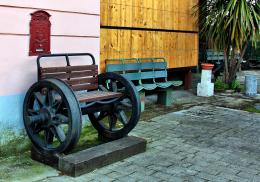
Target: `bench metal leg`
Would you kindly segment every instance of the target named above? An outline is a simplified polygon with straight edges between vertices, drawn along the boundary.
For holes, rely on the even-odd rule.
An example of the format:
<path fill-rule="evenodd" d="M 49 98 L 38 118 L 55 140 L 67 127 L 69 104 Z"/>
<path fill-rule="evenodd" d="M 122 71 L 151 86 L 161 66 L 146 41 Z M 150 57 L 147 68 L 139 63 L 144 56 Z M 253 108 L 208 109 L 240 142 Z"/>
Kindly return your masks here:
<path fill-rule="evenodd" d="M 173 102 L 172 93 L 172 89 L 168 88 L 169 89 L 165 89 L 159 92 L 158 95 L 157 103 L 160 104 L 167 106 L 171 106 Z"/>
<path fill-rule="evenodd" d="M 145 91 L 140 91 L 139 93 L 141 101 L 141 111 L 142 113 L 145 109 Z"/>

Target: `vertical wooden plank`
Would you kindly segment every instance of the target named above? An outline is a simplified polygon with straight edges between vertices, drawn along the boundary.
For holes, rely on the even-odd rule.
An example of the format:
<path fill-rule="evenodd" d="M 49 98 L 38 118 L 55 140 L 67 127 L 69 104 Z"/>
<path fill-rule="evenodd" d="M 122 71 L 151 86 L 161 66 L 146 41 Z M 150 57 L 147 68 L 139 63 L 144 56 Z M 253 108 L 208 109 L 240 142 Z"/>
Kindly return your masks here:
<path fill-rule="evenodd" d="M 178 54 L 179 54 L 177 46 L 178 33 L 174 32 L 171 32 L 170 35 L 170 56 L 169 67 L 174 68 L 172 67 L 176 67 L 178 60 L 179 62 L 178 58 Z"/>
<path fill-rule="evenodd" d="M 100 22 L 101 26 L 105 26 L 108 25 L 108 21 L 107 23 L 108 19 L 108 3 L 106 2 L 101 2 L 101 7 L 100 5 L 101 10 L 101 14 L 100 17 L 101 15 Z"/>
<path fill-rule="evenodd" d="M 133 31 L 129 30 L 119 30 L 118 38 L 120 43 L 119 48 L 120 46 L 119 52 L 120 58 L 130 58 L 131 56 L 131 32 Z"/>
<path fill-rule="evenodd" d="M 183 29 L 184 19 L 184 11 L 185 7 L 182 7 L 186 4 L 185 3 L 184 1 L 186 0 L 181 1 L 183 0 L 178 0 L 178 4 L 179 2 L 178 7 L 178 30 L 185 30 Z"/>
<path fill-rule="evenodd" d="M 108 43 L 109 45 L 108 38 L 108 30 L 106 29 L 101 29 L 100 32 L 100 68 L 99 68 L 101 72 L 104 72 L 105 70 L 105 59 L 107 58 L 108 54 Z"/>
<path fill-rule="evenodd" d="M 176 33 L 176 43 L 177 41 L 176 46 L 176 61 L 174 62 L 174 66 L 177 67 L 178 67 L 180 62 L 181 62 L 181 44 L 182 44 L 180 35 L 182 34 L 180 33 Z"/>
<path fill-rule="evenodd" d="M 131 53 L 131 57 L 143 57 L 143 55 L 144 49 L 143 51 L 144 43 L 144 31 L 140 31 L 134 30 L 132 31 L 131 40 L 131 48 L 132 46 Z"/>
<path fill-rule="evenodd" d="M 133 16 L 133 7 L 129 5 L 125 4 L 122 4 L 121 7 L 121 21 L 120 26 L 123 27 L 131 27 L 133 26 L 132 22 Z"/>
<path fill-rule="evenodd" d="M 172 12 L 173 0 L 165 0 L 164 9 L 164 15 L 165 21 L 164 19 L 165 23 L 164 21 L 165 25 L 165 29 L 173 29 L 173 23 L 172 19 L 173 21 Z"/>
<path fill-rule="evenodd" d="M 146 57 L 154 57 L 154 32 L 152 31 L 145 31 L 144 34 L 144 47 L 143 45 L 144 52 L 143 56 Z"/>
<path fill-rule="evenodd" d="M 121 5 L 119 4 L 110 3 L 108 7 L 108 25 L 111 26 L 120 26 L 121 18 Z"/>
<path fill-rule="evenodd" d="M 165 19 L 164 8 L 164 1 L 157 0 L 153 0 L 153 10 L 154 8 L 153 17 L 153 28 L 158 29 L 158 28 L 163 29 L 165 28 L 165 22 L 164 24 Z"/>
<path fill-rule="evenodd" d="M 134 0 L 133 9 L 133 27 L 144 27 L 144 13 L 145 13 L 143 8 L 142 7 L 142 1 Z"/>
<path fill-rule="evenodd" d="M 165 48 L 164 44 L 165 36 L 164 38 L 165 32 L 158 32 L 158 41 L 159 39 L 158 44 L 158 48 L 159 52 L 158 56 L 160 57 L 164 57 L 165 55 L 165 53 L 164 46 Z"/>
<path fill-rule="evenodd" d="M 119 52 L 120 48 L 120 44 L 118 38 L 119 38 L 118 34 L 118 30 L 116 29 L 109 29 L 108 32 L 107 37 L 108 35 L 108 58 L 116 58 L 120 57 Z"/>
<path fill-rule="evenodd" d="M 145 28 L 153 28 L 153 20 L 152 22 L 153 18 L 153 14 L 154 10 L 150 8 L 143 8 L 144 13 L 144 17 L 143 26 Z"/>
<path fill-rule="evenodd" d="M 170 41 L 171 32 L 162 32 L 163 34 L 163 38 L 162 36 L 163 40 L 162 39 L 163 43 L 163 52 L 161 56 L 162 57 L 164 57 L 167 61 L 169 66 L 170 52 L 170 45 L 171 41 L 170 43 L 171 39 Z"/>
<path fill-rule="evenodd" d="M 193 57 L 194 55 L 192 63 L 193 66 L 197 66 L 198 65 L 199 57 L 199 35 L 198 34 L 194 34 L 194 38 L 195 36 L 194 41 L 194 45 L 193 54 L 194 54 Z"/>
<path fill-rule="evenodd" d="M 144 8 L 153 9 L 153 0 L 142 0 L 143 2 L 143 6 Z"/>
<path fill-rule="evenodd" d="M 175 30 L 179 30 L 179 0 L 175 0 L 173 2 L 172 9 L 173 23 L 172 21 L 173 25 L 173 29 Z"/>

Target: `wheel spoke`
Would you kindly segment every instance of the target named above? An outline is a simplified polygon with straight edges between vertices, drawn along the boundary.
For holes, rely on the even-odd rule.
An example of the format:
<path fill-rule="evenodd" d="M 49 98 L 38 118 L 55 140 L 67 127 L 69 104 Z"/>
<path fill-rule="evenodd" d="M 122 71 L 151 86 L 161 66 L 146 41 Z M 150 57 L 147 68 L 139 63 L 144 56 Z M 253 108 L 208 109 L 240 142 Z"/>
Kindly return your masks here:
<path fill-rule="evenodd" d="M 101 112 L 97 117 L 96 115 L 96 120 L 99 121 L 103 119 L 108 116 L 108 113 L 106 112 Z"/>
<path fill-rule="evenodd" d="M 113 115 L 112 115 L 108 117 L 109 123 L 109 131 L 110 131 L 114 130 L 112 129 L 115 128 L 116 124 L 116 117 Z"/>
<path fill-rule="evenodd" d="M 116 81 L 114 81 L 110 80 L 110 84 L 109 82 L 111 91 L 116 92 L 118 91 L 116 90 L 118 90 Z"/>
<path fill-rule="evenodd" d="M 31 126 L 33 130 L 33 134 L 38 134 L 44 129 L 41 125 L 33 123 L 30 125 L 34 125 L 32 126 Z"/>
<path fill-rule="evenodd" d="M 69 122 L 69 118 L 66 116 L 62 114 L 56 114 L 57 120 L 58 118 L 58 123 L 61 124 L 68 124 Z"/>
<path fill-rule="evenodd" d="M 51 91 L 50 89 L 47 93 L 48 105 L 49 106 L 51 106 L 51 108 L 54 104 L 55 100 L 53 93 L 52 89 Z"/>
<path fill-rule="evenodd" d="M 54 135 L 52 131 L 53 130 L 47 129 L 44 131 L 45 135 L 45 142 L 46 146 L 47 146 L 53 143 L 53 139 Z"/>
<path fill-rule="evenodd" d="M 64 142 L 66 137 L 63 130 L 60 126 L 54 126 L 54 129 L 51 131 L 53 132 L 55 137 L 57 138 L 60 143 Z"/>
<path fill-rule="evenodd" d="M 42 115 L 34 115 L 32 116 L 27 116 L 29 120 L 30 124 L 38 123 L 41 122 L 42 117 L 40 116 Z"/>
<path fill-rule="evenodd" d="M 39 92 L 34 92 L 33 94 L 35 98 L 41 106 L 45 106 L 46 104 L 45 100 L 46 102 L 46 98 L 43 97 L 45 96 L 41 96 L 43 95 Z"/>
<path fill-rule="evenodd" d="M 28 112 L 31 116 L 36 115 L 40 114 L 39 113 L 39 110 L 29 109 L 28 108 Z"/>
<path fill-rule="evenodd" d="M 117 107 L 117 110 L 128 110 L 128 111 L 132 109 L 132 104 L 130 100 L 130 102 L 127 100 L 123 100 L 117 103 L 119 104 L 115 107 Z"/>
<path fill-rule="evenodd" d="M 56 113 L 58 112 L 62 104 L 62 100 L 61 99 L 59 100 L 55 100 L 53 107 L 54 108 Z"/>
<path fill-rule="evenodd" d="M 109 90 L 102 85 L 100 85 L 98 86 L 101 91 L 107 91 Z"/>
<path fill-rule="evenodd" d="M 120 105 L 121 104 L 126 107 L 131 108 L 132 108 L 132 104 L 128 102 L 124 101 L 120 101 Z"/>
<path fill-rule="evenodd" d="M 117 114 L 118 116 L 119 121 L 125 126 L 127 124 L 128 120 L 128 119 L 124 111 L 123 110 L 119 110 Z"/>

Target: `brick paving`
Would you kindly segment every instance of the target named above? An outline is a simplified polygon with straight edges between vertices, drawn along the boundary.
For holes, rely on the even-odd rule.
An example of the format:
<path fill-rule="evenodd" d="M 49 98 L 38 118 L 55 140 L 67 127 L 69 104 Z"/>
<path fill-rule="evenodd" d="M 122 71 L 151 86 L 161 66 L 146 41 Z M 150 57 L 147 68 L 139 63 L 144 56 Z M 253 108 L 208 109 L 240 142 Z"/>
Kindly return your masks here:
<path fill-rule="evenodd" d="M 228 181 L 236 181 L 240 182 L 247 181 L 260 181 L 260 114 L 251 113 L 208 105 L 196 106 L 186 110 L 168 114 L 151 119 L 149 122 L 140 122 L 136 128 L 131 134 L 148 139 L 148 146 L 146 152 L 94 171 L 94 172 L 76 178 L 72 178 L 65 176 L 49 177 L 41 181 L 125 181 L 145 181 L 149 182 L 158 181 L 171 181 L 175 182 L 182 181 L 192 181 L 196 182 L 205 181 L 219 181 L 223 182 Z"/>

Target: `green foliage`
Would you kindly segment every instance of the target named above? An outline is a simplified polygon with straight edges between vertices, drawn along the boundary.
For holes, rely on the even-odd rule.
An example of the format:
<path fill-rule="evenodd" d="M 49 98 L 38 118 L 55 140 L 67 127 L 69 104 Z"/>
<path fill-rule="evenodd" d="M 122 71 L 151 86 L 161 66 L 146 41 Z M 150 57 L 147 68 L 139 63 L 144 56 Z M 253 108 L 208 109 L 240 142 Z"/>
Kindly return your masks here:
<path fill-rule="evenodd" d="M 36 179 L 45 173 L 50 174 L 56 175 L 57 172 L 52 172 L 51 167 L 35 161 L 31 159 L 30 154 L 31 142 L 27 136 L 25 132 L 18 133 L 12 132 L 14 131 L 10 129 L 5 131 L 1 133 L 0 140 L 0 181 L 12 182 L 13 181 L 32 181 Z M 74 152 L 94 146 L 99 144 L 103 142 L 98 140 L 98 135 L 96 130 L 91 125 L 87 125 L 82 128 L 81 137 L 78 144 L 74 150 Z"/>
<path fill-rule="evenodd" d="M 221 50 L 229 49 L 232 47 L 241 51 L 246 42 L 250 40 L 254 42 L 259 38 L 259 24 L 260 16 L 259 14 L 260 4 L 258 1 L 246 0 L 209 0 L 205 1 L 201 1 L 198 7 L 199 20 L 201 32 L 212 46 L 217 48 Z"/>
<path fill-rule="evenodd" d="M 69 153 L 72 153 L 85 149 L 98 145 L 103 143 L 103 141 L 100 141 L 98 138 L 98 134 L 95 128 L 91 125 L 87 125 L 82 128 L 80 138 L 77 144 L 77 146 Z"/>
<path fill-rule="evenodd" d="M 251 107 L 253 106 L 249 107 L 248 107 L 243 110 L 254 113 L 260 113 L 260 110 L 255 108 L 256 107 Z"/>
<path fill-rule="evenodd" d="M 230 89 L 235 90 L 241 90 L 242 88 L 242 87 L 239 81 L 237 80 L 236 80 L 232 82 L 230 88 Z"/>
<path fill-rule="evenodd" d="M 245 51 L 249 41 L 252 41 L 253 45 L 256 46 L 256 43 L 260 36 L 260 15 L 259 13 L 260 9 L 260 5 L 259 1 L 253 0 L 206 0 L 204 1 L 200 1 L 196 8 L 196 14 L 198 14 L 198 20 L 200 27 L 200 31 L 201 35 L 209 45 L 210 48 L 215 48 L 219 50 L 224 50 L 225 57 L 225 61 L 224 78 L 225 83 L 231 84 L 235 80 L 237 71 L 240 66 L 242 59 L 237 59 L 236 55 L 243 59 Z"/>
<path fill-rule="evenodd" d="M 24 132 L 19 133 L 19 134 L 14 132 L 11 130 L 7 130 L 1 134 L 0 139 L 0 158 L 4 158 L 6 157 L 23 155 L 25 153 L 30 151 L 31 146 L 31 142 L 26 133 Z M 87 125 L 82 128 L 81 133 L 80 139 L 77 145 L 71 153 L 74 152 L 78 151 L 98 145 L 102 143 L 102 141 L 98 140 L 98 134 L 96 130 L 94 129 L 92 125 Z"/>
<path fill-rule="evenodd" d="M 230 89 L 232 90 L 239 91 L 239 93 L 242 89 L 242 87 L 239 81 L 237 80 L 233 81 L 230 85 L 225 83 L 222 78 L 217 78 L 217 79 L 214 84 L 215 85 L 215 89 L 218 90 L 224 90 L 222 91 Z"/>
<path fill-rule="evenodd" d="M 224 79 L 218 78 L 217 79 L 215 82 L 214 86 L 216 90 L 227 90 L 229 88 L 228 84 L 227 84 L 222 80 Z"/>
<path fill-rule="evenodd" d="M 0 158 L 5 157 L 12 156 L 16 156 L 24 153 L 30 150 L 31 144 L 30 140 L 29 139 L 25 133 L 22 133 L 24 132 L 18 134 L 9 129 L 3 132 L 2 133 L 0 139 L 1 140 L 0 151 Z"/>

